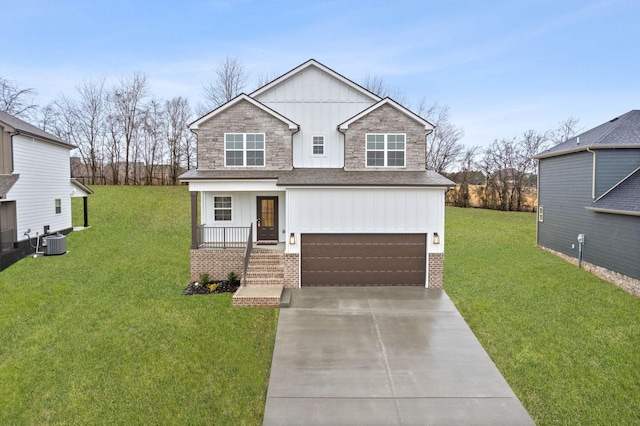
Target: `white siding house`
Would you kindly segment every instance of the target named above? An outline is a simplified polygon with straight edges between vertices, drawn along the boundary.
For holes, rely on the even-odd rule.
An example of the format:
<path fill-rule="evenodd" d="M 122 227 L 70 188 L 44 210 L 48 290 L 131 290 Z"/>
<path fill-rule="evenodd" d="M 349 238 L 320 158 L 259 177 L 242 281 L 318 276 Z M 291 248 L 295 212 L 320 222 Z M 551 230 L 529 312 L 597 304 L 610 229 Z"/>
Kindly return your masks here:
<path fill-rule="evenodd" d="M 4 268 L 30 252 L 29 239 L 49 233 L 67 233 L 72 230 L 71 200 L 72 190 L 70 171 L 70 151 L 74 146 L 17 118 L 0 111 L 0 130 L 3 149 L 0 174 L 0 226 L 2 230 L 2 249 L 0 253 L 0 267 Z"/>
<path fill-rule="evenodd" d="M 389 98 L 382 99 L 331 69 L 312 59 L 288 72 L 249 95 L 242 94 L 192 123 L 189 128 L 198 135 L 198 167 L 181 176 L 182 181 L 188 183 L 192 198 L 192 229 L 191 274 L 194 280 L 203 271 L 220 280 L 231 270 L 244 277 L 249 284 L 280 284 L 294 288 L 319 285 L 416 285 L 432 288 L 442 288 L 445 239 L 444 218 L 444 192 L 454 184 L 439 174 L 425 169 L 426 137 L 434 129 L 430 123 Z M 270 250 L 260 249 L 262 244 L 276 248 Z"/>

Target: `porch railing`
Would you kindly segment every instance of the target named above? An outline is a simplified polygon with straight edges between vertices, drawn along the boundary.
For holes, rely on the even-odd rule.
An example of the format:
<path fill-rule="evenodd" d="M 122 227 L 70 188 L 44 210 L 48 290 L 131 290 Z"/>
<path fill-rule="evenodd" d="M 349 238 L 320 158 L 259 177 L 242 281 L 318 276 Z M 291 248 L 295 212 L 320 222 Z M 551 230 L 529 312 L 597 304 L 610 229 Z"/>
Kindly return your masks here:
<path fill-rule="evenodd" d="M 246 246 L 244 257 L 243 286 L 247 286 L 246 285 L 248 266 L 251 254 L 253 247 L 253 236 L 252 238 L 253 228 L 251 223 L 249 230 L 249 233 Z"/>
<path fill-rule="evenodd" d="M 251 232 L 251 227 L 216 227 L 198 226 L 198 248 L 221 248 L 225 249 L 230 248 L 245 248 L 247 244 L 247 240 Z"/>

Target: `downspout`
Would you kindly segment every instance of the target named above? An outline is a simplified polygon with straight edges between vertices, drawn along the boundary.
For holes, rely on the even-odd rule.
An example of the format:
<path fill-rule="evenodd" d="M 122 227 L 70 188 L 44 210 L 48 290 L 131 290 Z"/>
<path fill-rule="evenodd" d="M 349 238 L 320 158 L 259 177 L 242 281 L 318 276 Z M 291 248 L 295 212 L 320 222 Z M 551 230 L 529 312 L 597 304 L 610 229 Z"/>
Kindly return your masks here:
<path fill-rule="evenodd" d="M 589 152 L 593 154 L 592 167 L 592 201 L 595 200 L 595 193 L 596 173 L 596 152 L 587 147 L 587 152 Z"/>
<path fill-rule="evenodd" d="M 291 134 L 291 163 L 292 171 L 294 168 L 293 163 L 294 157 L 294 153 L 293 155 L 294 149 L 294 135 L 298 133 L 300 130 L 300 126 L 296 124 L 297 127 L 296 128 Z"/>
<path fill-rule="evenodd" d="M 336 128 L 339 133 L 343 135 L 343 167 L 342 167 L 345 171 L 346 163 L 346 158 L 345 160 L 346 154 L 346 134 L 340 130 L 340 126 L 339 124 Z"/>

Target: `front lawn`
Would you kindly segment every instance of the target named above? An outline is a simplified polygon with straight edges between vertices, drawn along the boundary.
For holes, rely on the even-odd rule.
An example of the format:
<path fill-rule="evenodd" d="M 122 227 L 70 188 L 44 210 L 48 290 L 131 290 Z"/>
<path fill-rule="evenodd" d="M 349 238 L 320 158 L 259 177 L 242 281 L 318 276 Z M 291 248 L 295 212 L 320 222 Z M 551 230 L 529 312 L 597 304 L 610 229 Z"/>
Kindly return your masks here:
<path fill-rule="evenodd" d="M 89 220 L 92 228 L 67 236 L 68 254 L 61 256 L 28 258 L 0 273 L 0 424 L 261 424 L 278 315 L 278 309 L 231 308 L 231 295 L 181 296 L 189 280 L 189 195 L 186 187 L 94 187 L 96 194 L 89 197 Z M 81 199 L 74 199 L 74 213 L 82 215 Z M 80 225 L 83 221 L 75 217 L 73 222 Z"/>
<path fill-rule="evenodd" d="M 445 288 L 470 326 L 537 424 L 597 424 L 640 425 L 640 299 L 627 293 L 564 261 L 535 247 L 535 215 L 530 213 L 510 213 L 469 209 L 447 208 L 447 233 L 445 267 Z"/>

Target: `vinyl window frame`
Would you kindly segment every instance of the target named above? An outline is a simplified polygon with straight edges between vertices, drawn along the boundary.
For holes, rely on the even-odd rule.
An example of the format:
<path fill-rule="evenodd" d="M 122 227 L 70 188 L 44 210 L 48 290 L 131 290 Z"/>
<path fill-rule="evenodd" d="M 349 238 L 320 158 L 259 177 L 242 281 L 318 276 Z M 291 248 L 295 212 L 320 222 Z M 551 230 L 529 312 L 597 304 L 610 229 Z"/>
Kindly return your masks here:
<path fill-rule="evenodd" d="M 57 215 L 62 213 L 62 205 L 61 200 L 60 198 L 56 198 L 54 201 L 55 209 L 55 214 Z"/>
<path fill-rule="evenodd" d="M 213 218 L 214 222 L 220 222 L 229 223 L 233 221 L 233 197 L 226 195 L 219 196 L 213 196 Z M 218 200 L 222 204 L 217 205 Z M 220 213 L 220 218 L 218 218 L 218 213 Z"/>
<path fill-rule="evenodd" d="M 266 137 L 265 133 L 251 133 L 229 132 L 224 134 L 224 167 L 266 167 Z M 262 164 L 248 164 L 252 153 L 259 153 L 262 152 Z M 240 159 L 238 156 L 239 152 L 240 154 L 242 164 L 229 164 L 230 159 L 229 154 L 233 152 L 235 155 L 232 159 L 236 162 Z M 255 136 L 261 136 L 262 148 L 257 148 L 251 145 L 261 141 L 251 140 L 255 138 Z M 228 143 L 232 143 L 236 146 L 229 147 Z M 233 140 L 229 140 L 227 139 L 233 135 Z M 241 139 L 237 137 L 241 135 Z M 241 143 L 241 147 L 237 145 Z"/>
<path fill-rule="evenodd" d="M 365 167 L 370 168 L 406 168 L 407 160 L 407 142 L 406 133 L 367 133 L 365 136 Z M 383 164 L 369 164 L 369 153 L 375 153 L 379 153 L 374 160 L 378 160 L 382 159 Z M 398 159 L 394 154 L 394 158 L 390 158 L 390 153 L 398 153 L 402 152 L 402 165 L 390 164 L 390 162 L 394 162 Z M 383 143 L 382 147 L 378 146 L 370 148 L 370 142 L 377 144 Z M 399 150 L 395 144 L 402 143 L 403 148 Z M 403 138 L 402 142 L 395 140 L 399 135 Z M 376 137 L 377 140 L 370 141 L 370 137 Z M 378 140 L 382 136 L 382 141 Z M 391 136 L 394 140 L 389 140 Z"/>
<path fill-rule="evenodd" d="M 326 135 L 315 134 L 311 136 L 311 153 L 313 157 L 326 157 Z M 320 148 L 319 151 L 321 152 L 316 152 L 316 148 Z"/>

